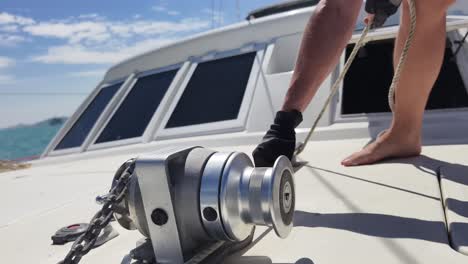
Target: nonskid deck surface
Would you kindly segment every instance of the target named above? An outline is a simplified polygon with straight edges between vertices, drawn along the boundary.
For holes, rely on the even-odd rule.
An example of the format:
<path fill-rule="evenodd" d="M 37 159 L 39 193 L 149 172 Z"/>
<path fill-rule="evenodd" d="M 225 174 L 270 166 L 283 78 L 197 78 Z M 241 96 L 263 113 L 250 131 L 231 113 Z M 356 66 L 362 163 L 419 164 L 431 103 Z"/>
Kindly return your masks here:
<path fill-rule="evenodd" d="M 227 259 L 226 263 L 349 263 L 466 263 L 468 257 L 455 251 L 449 244 L 439 182 L 437 175 L 441 167 L 456 166 L 461 171 L 468 166 L 468 145 L 429 146 L 424 148 L 424 155 L 417 158 L 388 161 L 377 165 L 352 168 L 345 168 L 339 165 L 342 158 L 363 146 L 367 140 L 334 141 L 312 142 L 302 156 L 309 163 L 295 174 L 297 197 L 295 227 L 291 235 L 285 240 L 278 239 L 271 230 L 263 228 L 257 229 L 255 241 L 249 248 Z M 128 158 L 133 157 L 137 153 L 130 153 L 125 155 L 101 157 L 87 160 L 63 162 L 57 164 L 37 165 L 30 169 L 0 174 L 0 197 L 4 202 L 0 224 L 0 243 L 3 261 L 11 263 L 55 263 L 66 253 L 70 245 L 52 247 L 50 237 L 58 228 L 72 223 L 87 222 L 98 208 L 94 201 L 95 196 L 107 191 L 115 169 Z M 141 237 L 137 231 L 132 232 L 117 228 L 121 235 L 83 258 L 83 263 L 120 263 Z M 462 230 L 468 223 L 466 212 L 467 197 L 463 195 L 468 187 L 462 176 L 456 177 L 452 175 L 445 179 L 450 185 L 463 194 L 455 194 L 459 211 L 454 209 L 452 218 Z M 221 151 L 243 151 L 249 154 L 254 146 L 216 148 Z"/>

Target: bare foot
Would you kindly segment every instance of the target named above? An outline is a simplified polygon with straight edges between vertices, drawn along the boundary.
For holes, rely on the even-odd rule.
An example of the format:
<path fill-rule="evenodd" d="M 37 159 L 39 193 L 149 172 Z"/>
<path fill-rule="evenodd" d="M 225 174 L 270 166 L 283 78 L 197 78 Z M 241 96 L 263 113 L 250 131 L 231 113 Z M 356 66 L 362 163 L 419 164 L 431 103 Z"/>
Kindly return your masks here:
<path fill-rule="evenodd" d="M 347 166 L 356 166 L 372 164 L 388 158 L 401 158 L 421 155 L 421 146 L 420 139 L 411 140 L 404 136 L 402 137 L 395 136 L 390 132 L 385 130 L 376 140 L 376 141 L 368 145 L 362 150 L 353 154 L 342 161 L 342 165 Z"/>

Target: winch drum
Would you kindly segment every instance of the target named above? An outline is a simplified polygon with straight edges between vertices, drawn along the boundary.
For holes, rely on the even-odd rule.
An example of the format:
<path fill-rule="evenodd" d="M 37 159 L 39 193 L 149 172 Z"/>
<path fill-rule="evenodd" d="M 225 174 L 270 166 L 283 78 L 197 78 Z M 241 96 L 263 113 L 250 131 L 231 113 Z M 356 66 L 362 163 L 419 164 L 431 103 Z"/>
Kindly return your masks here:
<path fill-rule="evenodd" d="M 239 242 L 249 239 L 256 225 L 272 226 L 279 237 L 285 238 L 291 230 L 295 203 L 294 174 L 290 161 L 285 157 L 280 157 L 272 168 L 255 168 L 247 154 L 236 152 L 218 152 L 198 147 L 185 149 L 168 151 L 138 158 L 135 163 L 135 170 L 127 192 L 126 198 L 121 205 L 125 210 L 116 216 L 120 224 L 127 229 L 137 229 L 145 236 L 151 239 L 155 256 L 158 262 L 183 263 L 205 248 L 220 241 Z"/>

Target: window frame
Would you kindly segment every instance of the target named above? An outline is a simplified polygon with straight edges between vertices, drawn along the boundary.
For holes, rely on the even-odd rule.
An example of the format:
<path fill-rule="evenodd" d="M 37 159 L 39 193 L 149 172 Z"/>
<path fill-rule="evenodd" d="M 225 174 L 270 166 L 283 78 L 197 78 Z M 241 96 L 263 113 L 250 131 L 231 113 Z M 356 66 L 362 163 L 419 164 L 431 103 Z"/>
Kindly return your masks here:
<path fill-rule="evenodd" d="M 365 122 L 372 120 L 378 120 L 390 122 L 393 116 L 392 112 L 378 113 L 342 114 L 343 88 L 344 81 L 340 85 L 338 93 L 330 106 L 331 115 L 334 123 Z M 398 26 L 393 26 L 388 28 L 378 29 L 374 33 L 370 33 L 366 42 L 367 43 L 374 41 L 390 39 L 395 38 L 398 30 Z M 449 16 L 446 18 L 458 19 L 460 20 L 449 21 L 446 26 L 447 30 L 447 38 L 452 31 L 453 31 L 465 28 L 468 30 L 468 16 Z M 468 111 L 468 107 L 464 107 L 460 108 L 438 109 L 430 110 L 426 110 L 425 118 L 437 118 L 442 113 L 444 113 L 456 116 L 459 112 Z M 346 51 L 344 51 L 336 68 L 333 75 L 338 76 L 341 72 L 344 66 L 345 62 Z M 459 65 L 460 73 L 468 92 L 468 85 L 466 81 L 468 74 L 463 71 L 463 65 Z M 356 43 L 361 33 L 359 32 L 354 34 L 349 44 Z M 462 50 L 461 52 L 465 53 L 467 52 Z M 332 80 L 334 82 L 336 78 Z"/>
<path fill-rule="evenodd" d="M 109 115 L 111 110 L 115 107 L 116 103 L 128 88 L 130 83 L 134 77 L 134 73 L 126 77 L 110 81 L 101 81 L 91 93 L 78 108 L 67 121 L 61 130 L 57 134 L 43 153 L 41 157 L 50 156 L 58 156 L 82 152 L 86 150 L 90 140 L 95 136 L 96 129 L 102 126 L 103 120 Z M 70 131 L 78 120 L 84 113 L 102 90 L 119 83 L 123 83 L 122 84 L 103 110 L 98 118 L 85 138 L 82 144 L 78 147 L 56 150 L 55 149 Z"/>
<path fill-rule="evenodd" d="M 190 58 L 191 64 L 187 74 L 168 109 L 167 113 L 162 120 L 161 124 L 154 135 L 153 140 L 162 140 L 178 138 L 190 136 L 200 136 L 212 134 L 227 133 L 243 131 L 245 129 L 253 97 L 260 75 L 266 48 L 266 44 L 250 44 L 239 49 L 221 52 L 214 51 L 203 56 Z M 174 111 L 198 66 L 201 62 L 202 63 L 241 55 L 252 52 L 256 53 L 245 91 L 244 96 L 242 100 L 237 119 L 229 120 L 171 128 L 165 128 Z"/>
<path fill-rule="evenodd" d="M 125 93 L 121 97 L 116 105 L 103 124 L 99 129 L 86 150 L 93 150 L 104 149 L 119 146 L 141 143 L 145 143 L 151 141 L 152 136 L 157 128 L 158 124 L 163 116 L 164 116 L 167 109 L 167 106 L 173 98 L 186 74 L 190 64 L 189 62 L 185 62 L 164 67 L 141 72 L 136 74 Z M 164 72 L 170 71 L 173 70 L 178 70 L 174 77 L 159 105 L 153 114 L 151 119 L 142 135 L 138 137 L 131 138 L 100 143 L 96 142 L 101 134 L 119 109 L 124 101 L 133 89 L 140 78 Z"/>

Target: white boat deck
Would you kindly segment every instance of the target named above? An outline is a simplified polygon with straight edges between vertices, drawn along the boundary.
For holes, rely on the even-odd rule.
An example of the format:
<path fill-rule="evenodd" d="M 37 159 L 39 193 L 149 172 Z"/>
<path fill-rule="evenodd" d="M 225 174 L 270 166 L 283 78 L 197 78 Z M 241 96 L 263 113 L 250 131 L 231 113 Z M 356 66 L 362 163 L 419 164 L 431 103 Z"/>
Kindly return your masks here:
<path fill-rule="evenodd" d="M 310 163 L 295 174 L 297 193 L 295 227 L 291 235 L 285 240 L 278 239 L 274 233 L 263 228 L 257 229 L 255 242 L 246 250 L 229 258 L 226 263 L 353 263 L 467 263 L 468 257 L 452 249 L 446 229 L 445 218 L 437 174 L 439 170 L 446 173 L 442 183 L 445 195 L 452 198 L 453 210 L 447 214 L 455 232 L 465 232 L 464 236 L 451 235 L 466 253 L 468 221 L 468 156 L 462 154 L 468 152 L 468 145 L 426 146 L 422 157 L 390 161 L 376 165 L 351 168 L 341 167 L 340 162 L 343 157 L 363 146 L 368 140 L 312 141 L 302 157 Z M 0 244 L 3 261 L 7 263 L 55 263 L 65 255 L 70 246 L 52 246 L 50 236 L 59 228 L 70 224 L 88 221 L 99 207 L 94 202 L 95 196 L 106 192 L 116 168 L 128 158 L 133 157 L 136 152 L 123 155 L 104 156 L 75 161 L 71 155 L 67 161 L 61 160 L 59 164 L 36 164 L 30 169 L 0 174 L 0 197 L 3 202 L 0 224 Z M 114 224 L 120 233 L 118 237 L 84 257 L 81 263 L 127 263 L 125 257 L 141 237 L 138 231 L 126 231 Z M 242 151 L 249 153 L 254 148 L 249 146 L 213 148 L 222 151 Z"/>

